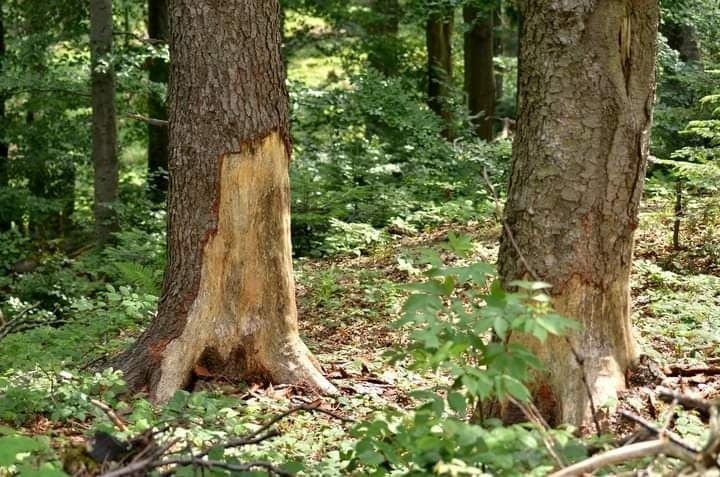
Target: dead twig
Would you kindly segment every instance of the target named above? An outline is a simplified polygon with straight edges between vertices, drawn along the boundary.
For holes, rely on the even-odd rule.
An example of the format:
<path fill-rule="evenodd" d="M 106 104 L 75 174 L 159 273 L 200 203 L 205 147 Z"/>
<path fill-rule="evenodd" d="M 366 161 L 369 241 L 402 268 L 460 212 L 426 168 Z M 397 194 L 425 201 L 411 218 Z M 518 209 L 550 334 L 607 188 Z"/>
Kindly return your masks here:
<path fill-rule="evenodd" d="M 192 466 L 207 469 L 217 468 L 237 472 L 242 472 L 257 468 L 264 469 L 271 475 L 290 476 L 292 474 L 268 462 L 258 461 L 243 463 L 231 463 L 207 459 L 210 452 L 220 449 L 224 450 L 248 445 L 257 444 L 281 434 L 276 430 L 271 428 L 281 420 L 293 414 L 301 411 L 318 412 L 327 415 L 344 422 L 354 422 L 354 420 L 341 416 L 334 412 L 320 407 L 320 403 L 316 402 L 291 408 L 273 418 L 253 432 L 243 437 L 215 444 L 202 451 L 196 452 L 188 452 L 189 457 L 167 457 L 166 453 L 179 439 L 172 440 L 147 457 L 142 457 L 142 453 L 135 456 L 135 460 L 122 467 L 103 474 L 101 477 L 122 477 L 148 471 L 153 468 L 172 467 L 161 475 L 171 475 L 175 473 L 177 466 Z M 92 402 L 110 416 L 111 409 L 102 402 Z M 118 418 L 119 424 L 124 424 Z"/>
<path fill-rule="evenodd" d="M 167 120 L 163 120 L 149 117 L 138 114 L 126 114 L 125 117 L 147 123 L 147 124 L 158 127 L 167 127 L 169 123 Z"/>
<path fill-rule="evenodd" d="M 566 335 L 565 340 L 581 372 L 581 378 L 587 395 L 592 417 L 596 432 L 596 434 L 599 438 L 602 434 L 601 427 L 597 415 L 597 411 L 589 382 L 588 381 L 584 365 L 584 358 L 580 356 L 572 344 L 569 338 Z"/>
<path fill-rule="evenodd" d="M 675 391 L 665 388 L 658 388 L 657 395 L 660 400 L 666 403 L 671 403 L 677 401 L 678 404 L 687 409 L 699 411 L 701 413 L 701 417 L 708 418 L 712 405 L 709 401 L 679 393 Z"/>
<path fill-rule="evenodd" d="M 122 432 L 127 431 L 127 426 L 119 417 L 111 407 L 104 403 L 98 400 L 94 399 L 90 399 L 89 402 L 104 412 L 115 426 Z"/>
<path fill-rule="evenodd" d="M 486 185 L 494 200 L 496 217 L 501 223 L 505 233 L 505 237 L 509 240 L 519 259 L 527 271 L 535 281 L 542 281 L 540 277 L 529 264 L 516 241 L 513 233 L 507 222 L 502 214 L 502 210 L 497 192 L 488 175 L 486 167 L 483 167 L 483 177 Z M 570 350 L 573 357 L 581 372 L 581 377 L 588 399 L 593 421 L 596 431 L 598 437 L 602 435 L 601 429 L 597 415 L 597 410 L 584 366 L 584 360 L 580 355 L 572 344 L 569 337 L 565 336 L 565 341 Z"/>
<path fill-rule="evenodd" d="M 684 448 L 690 452 L 696 453 L 700 453 L 701 451 L 683 441 L 679 436 L 671 431 L 659 429 L 651 423 L 640 416 L 634 414 L 626 411 L 620 411 L 620 415 L 624 418 L 633 422 L 639 425 L 654 436 L 659 438 L 663 436 L 665 437 L 676 445 Z"/>
<path fill-rule="evenodd" d="M 549 426 L 535 405 L 531 402 L 526 404 L 519 401 L 512 397 L 509 397 L 510 402 L 521 410 L 528 420 L 536 424 L 541 434 L 545 446 L 548 452 L 559 468 L 566 466 L 567 464 L 560 454 L 558 454 L 556 450 L 557 442 L 548 432 Z"/>
<path fill-rule="evenodd" d="M 4 326 L 0 326 L 0 341 L 9 335 L 9 334 L 30 329 L 37 326 L 41 326 L 48 323 L 44 320 L 40 321 L 34 321 L 25 319 L 25 316 L 39 307 L 40 302 L 36 302 L 26 307 L 11 318 L 5 322 Z"/>

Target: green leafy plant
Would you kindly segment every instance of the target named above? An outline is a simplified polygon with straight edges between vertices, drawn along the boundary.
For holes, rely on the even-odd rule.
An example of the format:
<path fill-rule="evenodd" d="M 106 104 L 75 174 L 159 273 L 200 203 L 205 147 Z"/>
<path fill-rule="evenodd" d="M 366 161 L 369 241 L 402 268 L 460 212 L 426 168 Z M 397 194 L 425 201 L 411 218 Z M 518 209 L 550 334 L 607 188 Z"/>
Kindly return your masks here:
<path fill-rule="evenodd" d="M 354 430 L 359 439 L 352 462 L 376 476 L 392 470 L 401 475 L 446 474 L 451 475 L 477 475 L 484 466 L 504 475 L 529 475 L 530 469 L 539 472 L 547 458 L 536 429 L 520 426 L 504 428 L 492 423 L 483 425 L 473 422 L 474 411 L 482 400 L 512 398 L 526 403 L 531 397 L 525 384 L 533 371 L 542 369 L 542 365 L 528 349 L 513 340 L 512 336 L 522 334 L 543 341 L 550 335 L 560 335 L 577 328 L 577 323 L 551 312 L 548 296 L 543 293 L 548 284 L 518 281 L 510 283 L 517 291 L 509 292 L 502 287 L 492 266 L 481 262 L 447 267 L 439 252 L 428 249 L 421 252 L 418 260 L 425 268 L 426 281 L 407 286 L 413 292 L 405 301 L 402 318 L 395 326 L 409 328 L 409 344 L 391 354 L 393 361 L 408 361 L 411 369 L 436 372 L 446 378 L 446 385 L 411 393 L 420 405 L 408 415 L 394 412 L 383 413 L 375 420 L 362 424 Z M 465 257 L 473 248 L 467 236 L 450 234 L 449 241 L 443 248 Z M 579 451 L 566 431 L 559 431 L 568 453 Z"/>

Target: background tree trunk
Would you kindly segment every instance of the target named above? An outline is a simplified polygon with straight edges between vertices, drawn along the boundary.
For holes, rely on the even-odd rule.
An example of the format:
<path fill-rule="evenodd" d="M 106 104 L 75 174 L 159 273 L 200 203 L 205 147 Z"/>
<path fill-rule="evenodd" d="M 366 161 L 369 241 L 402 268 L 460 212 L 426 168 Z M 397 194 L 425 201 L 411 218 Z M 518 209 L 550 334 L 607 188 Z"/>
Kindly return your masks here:
<path fill-rule="evenodd" d="M 372 0 L 371 9 L 371 16 L 367 25 L 368 37 L 368 59 L 370 66 L 388 76 L 397 75 L 399 66 L 399 56 L 400 50 L 397 38 L 401 13 L 398 0 Z"/>
<path fill-rule="evenodd" d="M 681 60 L 686 63 L 694 63 L 700 61 L 700 53 L 697 35 L 695 28 L 691 25 L 685 25 L 670 21 L 664 21 L 662 29 L 662 33 L 667 39 L 669 46 L 678 52 Z"/>
<path fill-rule="evenodd" d="M 279 0 L 230 0 L 223 2 L 176 0 L 171 3 L 171 76 L 169 96 L 170 138 L 170 167 L 168 261 L 157 315 L 147 331 L 130 351 L 118 359 L 131 388 L 148 388 L 153 399 L 163 402 L 192 382 L 194 376 L 216 376 L 307 385 L 326 393 L 336 390 L 321 374 L 317 363 L 299 338 L 290 241 L 290 219 L 288 101 L 280 44 Z"/>
<path fill-rule="evenodd" d="M 584 329 L 569 339 L 584 361 L 583 367 L 596 404 L 602 405 L 625 386 L 625 373 L 637 355 L 631 330 L 629 277 L 632 260 L 633 238 L 644 179 L 653 100 L 656 41 L 659 14 L 656 0 L 541 2 L 525 0 L 519 2 L 522 12 L 519 93 L 519 115 L 505 217 L 510 232 L 503 235 L 499 259 L 500 274 L 506 282 L 518 278 L 532 279 L 534 275 L 551 284 L 556 311 L 581 322 Z M 550 421 L 580 424 L 588 418 L 588 398 L 582 382 L 582 371 L 565 340 L 557 337 L 541 346 L 528 342 L 547 366 L 547 375 L 540 377 L 535 385 L 536 396 L 541 409 L 554 409 Z M 527 269 L 516 249 L 517 245 L 532 271 Z"/>
<path fill-rule="evenodd" d="M 502 0 L 499 6 L 493 10 L 492 20 L 493 18 L 493 55 L 497 57 L 503 57 L 505 53 L 505 46 L 507 33 L 503 20 L 504 14 Z M 495 78 L 495 87 L 496 101 L 500 101 L 503 97 L 504 75 L 504 68 L 500 68 L 496 71 Z"/>
<path fill-rule="evenodd" d="M 115 81 L 111 55 L 113 29 L 111 0 L 90 0 L 91 81 L 92 109 L 92 158 L 94 166 L 94 214 L 96 225 L 96 236 L 99 243 L 105 243 L 110 237 L 111 233 L 117 229 L 116 215 L 111 207 L 118 197 L 118 173 L 115 95 Z"/>
<path fill-rule="evenodd" d="M 475 6 L 468 4 L 463 7 L 463 16 L 466 27 L 464 39 L 465 90 L 467 95 L 469 113 L 474 116 L 472 120 L 476 134 L 481 138 L 489 141 L 493 139 L 493 119 L 496 99 L 495 94 L 493 25 L 493 14 L 489 11 L 482 11 Z"/>
<path fill-rule="evenodd" d="M 452 139 L 451 83 L 452 79 L 452 52 L 451 48 L 453 25 L 453 11 L 431 12 L 426 24 L 426 41 L 428 60 L 428 104 L 431 110 L 441 117 L 444 124 L 443 133 L 444 138 Z"/>
<path fill-rule="evenodd" d="M 9 183 L 8 145 L 5 136 L 5 105 L 6 97 L 4 92 L 0 91 L 0 127 L 0 151 L 0 188 L 7 187 Z M 0 72 L 3 72 L 6 50 L 5 39 L 4 18 L 2 8 L 2 2 L 0 2 Z M 0 231 L 5 231 L 10 229 L 12 222 L 9 215 L 0 210 Z"/>
<path fill-rule="evenodd" d="M 168 128 L 148 124 L 148 181 L 150 198 L 154 202 L 164 202 L 168 187 Z M 169 35 L 168 14 L 168 0 L 148 0 L 148 34 L 150 39 L 166 43 Z M 149 80 L 153 83 L 167 84 L 169 71 L 167 62 L 160 58 L 152 58 L 149 70 Z M 167 112 L 165 104 L 165 98 L 151 90 L 148 99 L 149 117 L 163 120 L 167 120 Z"/>

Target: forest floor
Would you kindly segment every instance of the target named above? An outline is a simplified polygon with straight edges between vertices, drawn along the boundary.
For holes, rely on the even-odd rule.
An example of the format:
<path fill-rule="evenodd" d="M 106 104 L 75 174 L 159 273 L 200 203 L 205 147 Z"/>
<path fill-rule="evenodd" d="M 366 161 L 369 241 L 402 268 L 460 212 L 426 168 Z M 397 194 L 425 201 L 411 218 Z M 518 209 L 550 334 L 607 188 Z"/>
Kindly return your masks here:
<path fill-rule="evenodd" d="M 54 345 L 64 328 L 28 332 L 27 344 L 35 342 L 51 356 L 42 366 L 31 368 L 20 358 L 3 357 L 9 368 L 18 368 L 18 373 L 0 375 L 0 388 L 5 394 L 0 410 L 6 416 L 22 416 L 22 430 L 30 435 L 46 436 L 61 457 L 71 455 L 70 449 L 82 447 L 96 429 L 108 429 L 125 438 L 171 421 L 174 433 L 196 446 L 256 430 L 261 423 L 294 406 L 307 404 L 320 405 L 346 419 L 360 421 L 385 408 L 408 409 L 415 403 L 408 393 L 421 388 L 432 388 L 445 379 L 442 375 L 420 375 L 401 362 L 389 365 L 386 352 L 404 347 L 406 333 L 393 327 L 406 293 L 401 286 L 423 278 L 409 257 L 425 247 L 440 249 L 450 230 L 474 238 L 474 254 L 465 260 L 494 263 L 497 254 L 499 227 L 491 222 L 445 225 L 411 236 L 395 236 L 391 243 L 366 255 L 297 260 L 296 267 L 301 333 L 342 395 L 328 400 L 289 386 L 263 386 L 217 381 L 197 381 L 193 393 L 179 393 L 164 409 L 151 406 L 143 396 L 125 397 L 116 393 L 113 379 L 90 372 L 90 358 L 99 346 L 89 336 L 104 336 L 104 350 L 117 350 L 138 334 L 148 317 L 127 330 L 96 317 L 87 327 L 88 337 L 71 347 L 64 342 Z M 717 227 L 701 221 L 683 231 L 684 246 L 678 252 L 668 245 L 672 225 L 667 215 L 646 204 L 637 238 L 637 249 L 632 278 L 635 329 L 642 353 L 654 363 L 649 376 L 629 376 L 632 386 L 617 403 L 599 403 L 612 417 L 610 430 L 618 437 L 631 431 L 633 426 L 617 418 L 617 410 L 626 410 L 655 422 L 662 422 L 668 408 L 656 395 L 661 386 L 711 399 L 720 397 L 720 240 Z M 328 415 L 297 412 L 278 424 L 280 435 L 255 447 L 244 448 L 245 455 L 311 464 L 313 475 L 338 475 L 353 444 L 352 424 Z M 670 428 L 697 445 L 705 439 L 708 431 L 697 413 L 677 409 Z M 113 408 L 112 414 L 95 407 L 99 400 Z M 118 415 L 125 429 L 119 429 L 111 414 Z M 87 404 L 91 397 L 97 400 L 93 406 Z"/>

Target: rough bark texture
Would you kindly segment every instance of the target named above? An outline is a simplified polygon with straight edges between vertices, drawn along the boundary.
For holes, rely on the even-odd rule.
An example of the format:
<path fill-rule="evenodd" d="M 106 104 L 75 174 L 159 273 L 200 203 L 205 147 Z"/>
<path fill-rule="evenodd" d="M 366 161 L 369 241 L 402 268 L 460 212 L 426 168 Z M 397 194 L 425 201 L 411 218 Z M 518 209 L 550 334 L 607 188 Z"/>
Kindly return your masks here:
<path fill-rule="evenodd" d="M 8 187 L 8 145 L 4 136 L 5 126 L 5 104 L 6 98 L 4 94 L 0 93 L 0 124 L 2 131 L 0 134 L 0 187 Z M 2 2 L 0 2 L 0 72 L 2 72 L 5 59 L 6 48 L 5 43 L 5 39 L 4 18 L 2 10 Z M 11 219 L 0 211 L 0 231 L 8 230 L 11 226 Z"/>
<path fill-rule="evenodd" d="M 584 328 L 569 339 L 584 361 L 583 369 L 597 405 L 601 405 L 625 386 L 625 372 L 637 355 L 631 330 L 629 281 L 634 235 L 645 172 L 654 90 L 654 75 L 658 10 L 657 0 L 586 0 L 570 2 L 526 0 L 519 2 L 522 12 L 519 95 L 519 116 L 505 217 L 512 234 L 504 233 L 498 262 L 504 281 L 520 278 L 532 279 L 533 273 L 553 285 L 552 293 L 557 311 L 581 322 Z M 588 418 L 589 402 L 583 386 L 581 369 L 564 339 L 557 338 L 539 346 L 531 344 L 547 366 L 547 375 L 539 378 L 535 390 L 540 409 L 553 409 L 550 421 L 580 424 Z M 526 268 L 513 240 L 532 271 Z"/>
<path fill-rule="evenodd" d="M 443 135 L 449 139 L 452 137 L 452 113 L 450 97 L 450 86 L 452 79 L 452 51 L 451 47 L 453 26 L 453 12 L 451 11 L 433 12 L 429 17 L 426 24 L 426 43 L 428 59 L 428 104 L 431 110 L 441 117 L 444 123 Z"/>
<path fill-rule="evenodd" d="M 92 135 L 92 158 L 94 166 L 94 214 L 96 225 L 96 235 L 99 243 L 106 242 L 117 227 L 116 217 L 110 206 L 118 199 L 118 172 L 115 97 L 115 78 L 110 56 L 112 49 L 113 26 L 112 21 L 112 0 L 90 0 L 90 33 L 91 55 Z"/>
<path fill-rule="evenodd" d="M 372 0 L 370 16 L 367 27 L 368 37 L 366 41 L 368 50 L 368 59 L 370 66 L 388 76 L 398 75 L 400 46 L 397 38 L 401 13 L 399 0 Z"/>
<path fill-rule="evenodd" d="M 496 99 L 495 89 L 494 65 L 493 61 L 494 51 L 492 12 L 488 11 L 483 11 L 472 5 L 468 4 L 463 7 L 463 15 L 466 28 L 464 40 L 465 90 L 468 100 L 468 107 L 476 134 L 487 141 L 493 140 L 493 119 Z"/>
<path fill-rule="evenodd" d="M 174 0 L 170 2 L 171 28 L 171 67 L 169 102 L 170 132 L 170 184 L 169 197 L 168 260 L 157 317 L 134 347 L 118 360 L 131 387 L 148 389 L 155 401 L 167 401 L 175 391 L 188 385 L 195 376 L 216 376 L 308 385 L 323 392 L 334 392 L 334 387 L 321 375 L 316 362 L 298 336 L 290 237 L 290 218 L 288 104 L 284 69 L 280 53 L 279 5 L 277 0 L 231 0 L 223 2 L 188 0 Z"/>
<path fill-rule="evenodd" d="M 163 202 L 168 188 L 168 128 L 149 124 L 148 129 L 148 182 L 150 197 L 154 202 Z M 169 33 L 169 13 L 167 0 L 148 0 L 148 35 L 150 39 L 164 43 L 168 41 Z M 149 78 L 150 82 L 168 84 L 169 68 L 167 62 L 160 58 L 152 58 L 149 69 Z M 167 120 L 167 112 L 164 97 L 152 91 L 148 98 L 148 111 L 151 118 Z"/>

